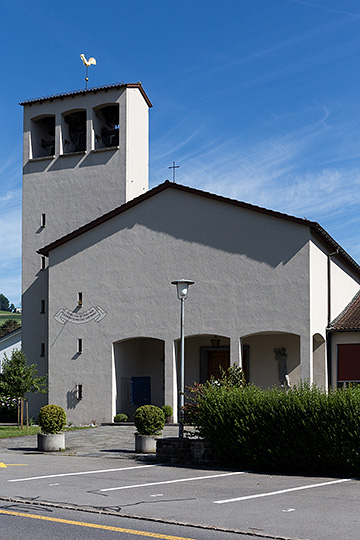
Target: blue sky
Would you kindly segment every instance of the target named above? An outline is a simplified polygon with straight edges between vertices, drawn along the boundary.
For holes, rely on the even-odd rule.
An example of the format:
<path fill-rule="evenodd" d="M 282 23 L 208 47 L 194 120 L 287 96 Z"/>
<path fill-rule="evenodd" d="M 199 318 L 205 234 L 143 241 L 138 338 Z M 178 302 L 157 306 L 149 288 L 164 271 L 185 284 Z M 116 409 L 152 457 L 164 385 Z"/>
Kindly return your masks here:
<path fill-rule="evenodd" d="M 79 57 L 80 53 L 97 58 L 97 65 L 90 68 L 90 86 L 141 81 L 154 106 L 150 113 L 150 187 L 172 177 L 168 168 L 174 160 L 178 163 L 177 182 L 319 222 L 356 261 L 360 262 L 360 6 L 357 0 L 183 0 L 85 1 L 1 0 L 1 32 L 0 119 L 2 124 L 0 151 L 0 250 L 0 291 L 16 305 L 20 305 L 21 271 L 21 210 L 22 110 L 18 103 L 23 100 L 84 88 L 85 69 Z"/>

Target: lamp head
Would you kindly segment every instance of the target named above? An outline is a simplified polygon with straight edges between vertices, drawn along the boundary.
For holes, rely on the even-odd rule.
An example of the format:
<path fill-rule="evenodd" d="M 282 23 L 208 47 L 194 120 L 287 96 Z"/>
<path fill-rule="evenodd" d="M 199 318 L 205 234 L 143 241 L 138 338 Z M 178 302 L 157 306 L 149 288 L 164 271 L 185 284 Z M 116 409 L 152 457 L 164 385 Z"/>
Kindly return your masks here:
<path fill-rule="evenodd" d="M 188 290 L 190 285 L 194 284 L 194 281 L 183 279 L 178 279 L 180 280 L 175 280 L 171 282 L 172 284 L 176 285 L 177 289 L 177 295 L 180 300 L 185 299 L 187 298 L 188 294 Z"/>

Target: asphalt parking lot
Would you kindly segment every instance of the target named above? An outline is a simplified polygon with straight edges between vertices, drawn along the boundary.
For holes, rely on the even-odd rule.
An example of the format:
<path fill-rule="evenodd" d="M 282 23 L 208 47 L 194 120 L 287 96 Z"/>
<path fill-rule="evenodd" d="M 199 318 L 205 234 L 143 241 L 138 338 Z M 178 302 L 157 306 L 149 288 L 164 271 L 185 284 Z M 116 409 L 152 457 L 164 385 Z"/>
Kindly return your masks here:
<path fill-rule="evenodd" d="M 31 438 L 1 441 L 0 452 L 0 466 L 1 482 L 0 497 L 3 502 L 14 501 L 33 505 L 52 506 L 144 518 L 172 523 L 180 523 L 233 531 L 240 531 L 257 536 L 273 538 L 305 538 L 313 540 L 359 539 L 359 481 L 351 478 L 333 478 L 256 474 L 246 471 L 178 467 L 137 460 L 131 448 L 133 440 L 129 425 L 126 436 L 114 427 L 98 428 L 90 431 L 75 432 L 72 450 L 70 440 L 68 452 L 58 454 L 40 454 Z M 128 437 L 129 448 L 116 449 L 116 440 Z M 95 445 L 96 437 L 101 441 L 98 448 L 88 446 L 90 438 Z M 105 438 L 108 444 L 102 447 Z"/>

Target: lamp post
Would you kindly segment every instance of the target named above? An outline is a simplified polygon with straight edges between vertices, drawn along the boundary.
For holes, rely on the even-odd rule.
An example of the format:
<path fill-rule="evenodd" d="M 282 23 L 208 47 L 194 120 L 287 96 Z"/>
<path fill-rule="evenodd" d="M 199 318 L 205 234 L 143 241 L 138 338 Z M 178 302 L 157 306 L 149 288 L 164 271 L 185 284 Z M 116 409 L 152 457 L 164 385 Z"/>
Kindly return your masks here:
<path fill-rule="evenodd" d="M 185 381 L 184 349 L 184 302 L 188 295 L 188 290 L 190 285 L 194 284 L 194 282 L 190 280 L 182 279 L 172 281 L 172 284 L 176 285 L 177 289 L 177 295 L 181 302 L 181 313 L 180 336 L 180 380 L 179 403 L 178 419 L 179 423 L 179 438 L 183 438 L 184 403 Z"/>

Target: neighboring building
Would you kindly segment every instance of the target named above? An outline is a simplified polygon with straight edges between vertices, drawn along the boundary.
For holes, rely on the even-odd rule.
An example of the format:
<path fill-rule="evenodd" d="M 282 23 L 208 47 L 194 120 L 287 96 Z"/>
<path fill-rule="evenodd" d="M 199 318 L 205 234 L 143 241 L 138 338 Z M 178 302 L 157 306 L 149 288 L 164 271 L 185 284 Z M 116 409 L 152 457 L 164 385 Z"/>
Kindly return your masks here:
<path fill-rule="evenodd" d="M 360 383 L 360 290 L 340 315 L 334 320 L 330 326 L 329 340 L 331 344 L 331 355 L 334 360 L 332 367 L 333 371 L 332 376 L 334 381 L 337 381 L 338 387 L 347 386 L 351 383 Z"/>
<path fill-rule="evenodd" d="M 132 412 L 141 403 L 172 404 L 176 416 L 178 392 L 177 359 L 180 307 L 172 281 L 184 277 L 195 281 L 185 302 L 186 326 L 185 383 L 201 382 L 231 363 L 242 365 L 249 382 L 265 387 L 308 380 L 324 387 L 337 385 L 334 361 L 327 350 L 327 331 L 330 321 L 342 311 L 360 289 L 360 266 L 316 223 L 169 182 L 148 191 L 148 100 L 141 84 L 101 88 L 25 102 L 23 246 L 23 346 L 28 358 L 39 363 L 39 374 L 49 373 L 49 401 L 63 406 L 72 422 L 110 421 L 116 412 Z M 41 403 L 35 396 L 30 414 L 34 416 Z"/>
<path fill-rule="evenodd" d="M 5 353 L 7 357 L 10 358 L 13 350 L 16 349 L 20 350 L 22 346 L 22 342 L 21 337 L 22 330 L 21 327 L 0 338 L 0 373 L 2 370 L 2 363 L 4 358 Z"/>

